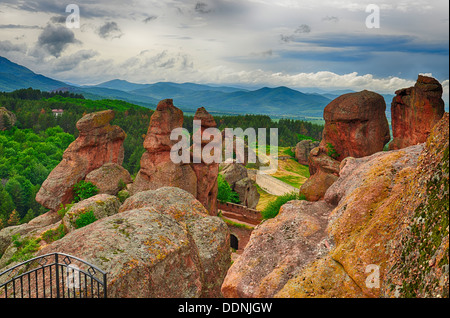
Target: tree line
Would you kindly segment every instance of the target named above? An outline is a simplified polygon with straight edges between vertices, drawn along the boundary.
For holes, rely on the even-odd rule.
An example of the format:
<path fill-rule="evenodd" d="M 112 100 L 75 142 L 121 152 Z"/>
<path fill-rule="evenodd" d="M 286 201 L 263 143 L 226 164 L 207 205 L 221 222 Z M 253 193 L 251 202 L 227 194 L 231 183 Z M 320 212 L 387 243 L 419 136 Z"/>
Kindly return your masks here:
<path fill-rule="evenodd" d="M 0 93 L 0 106 L 5 107 L 16 115 L 17 121 L 14 127 L 0 133 L 0 227 L 26 221 L 47 211 L 35 202 L 35 196 L 44 180 L 57 164 L 61 161 L 63 152 L 78 135 L 76 123 L 84 114 L 109 109 L 115 110 L 116 115 L 111 124 L 120 126 L 127 134 L 124 144 L 124 160 L 123 165 L 132 175 L 136 175 L 140 168 L 140 159 L 145 150 L 143 144 L 153 110 L 118 100 L 89 100 L 80 95 L 67 92 L 42 92 L 38 90 L 26 89 L 8 93 Z M 279 146 L 295 146 L 301 134 L 320 140 L 323 127 L 315 124 L 298 120 L 282 119 L 276 122 L 266 115 L 241 115 L 237 116 L 214 116 L 219 129 L 230 128 L 279 128 Z M 185 116 L 184 127 L 192 133 L 193 116 Z M 53 114 L 52 109 L 63 109 L 63 114 L 57 117 Z"/>

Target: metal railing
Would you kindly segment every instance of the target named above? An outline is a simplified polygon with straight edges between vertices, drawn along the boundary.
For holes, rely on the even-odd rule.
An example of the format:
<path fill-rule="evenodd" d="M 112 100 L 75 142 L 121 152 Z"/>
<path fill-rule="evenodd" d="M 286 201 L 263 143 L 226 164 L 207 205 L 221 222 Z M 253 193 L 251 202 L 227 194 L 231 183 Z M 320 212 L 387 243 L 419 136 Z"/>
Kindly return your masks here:
<path fill-rule="evenodd" d="M 52 253 L 33 258 L 6 270 L 0 274 L 0 298 L 107 298 L 107 274 L 97 267 L 71 255 L 60 253 Z"/>

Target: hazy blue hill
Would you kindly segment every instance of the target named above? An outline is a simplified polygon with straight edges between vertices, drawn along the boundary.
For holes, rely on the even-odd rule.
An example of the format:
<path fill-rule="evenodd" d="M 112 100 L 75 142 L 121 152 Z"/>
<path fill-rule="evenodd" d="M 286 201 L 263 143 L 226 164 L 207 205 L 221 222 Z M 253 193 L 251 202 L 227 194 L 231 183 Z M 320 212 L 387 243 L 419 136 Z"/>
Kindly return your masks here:
<path fill-rule="evenodd" d="M 0 91 L 5 91 L 9 92 L 18 89 L 27 88 L 31 87 L 37 89 L 48 91 L 54 90 L 61 87 L 67 86 L 67 84 L 35 73 L 25 67 L 12 62 L 5 58 L 0 56 Z"/>
<path fill-rule="evenodd" d="M 142 84 L 132 83 L 125 80 L 115 79 L 113 80 L 98 84 L 91 87 L 104 88 L 113 89 L 128 92 L 148 86 L 146 84 Z M 86 87 L 88 86 L 83 86 Z"/>
<path fill-rule="evenodd" d="M 270 88 L 266 87 L 255 90 L 248 90 L 234 87 L 206 85 L 191 83 L 183 83 L 161 82 L 153 84 L 138 84 L 118 79 L 91 86 L 76 86 L 65 83 L 37 74 L 26 68 L 4 58 L 0 57 L 0 91 L 12 91 L 18 89 L 31 87 L 45 91 L 51 91 L 60 89 L 83 94 L 86 98 L 95 100 L 104 99 L 117 99 L 143 106 L 154 108 L 160 100 L 170 98 L 174 100 L 175 105 L 186 111 L 191 111 L 203 106 L 213 113 L 238 114 L 263 114 L 275 116 L 282 116 L 295 118 L 308 116 L 322 117 L 324 107 L 332 100 L 320 94 L 314 93 L 304 93 L 285 87 Z"/>

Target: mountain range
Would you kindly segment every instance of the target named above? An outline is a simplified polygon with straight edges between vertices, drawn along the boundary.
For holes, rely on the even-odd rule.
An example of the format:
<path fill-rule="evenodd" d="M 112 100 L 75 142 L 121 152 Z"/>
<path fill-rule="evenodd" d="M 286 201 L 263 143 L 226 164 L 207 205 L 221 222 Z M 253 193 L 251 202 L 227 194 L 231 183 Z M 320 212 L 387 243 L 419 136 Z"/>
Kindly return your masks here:
<path fill-rule="evenodd" d="M 30 87 L 46 91 L 64 90 L 82 94 L 87 98 L 95 100 L 102 99 L 118 99 L 150 108 L 154 108 L 160 100 L 169 98 L 174 100 L 174 104 L 184 111 L 195 111 L 198 107 L 203 106 L 211 113 L 230 114 L 263 114 L 275 117 L 302 118 L 311 117 L 322 117 L 325 106 L 341 94 L 353 92 L 349 90 L 343 91 L 328 91 L 316 90 L 321 93 L 314 93 L 311 89 L 306 93 L 286 87 L 280 87 L 272 88 L 266 87 L 254 90 L 227 86 L 206 85 L 191 83 L 182 83 L 162 82 L 151 84 L 139 84 L 117 79 L 105 82 L 97 85 L 83 86 L 78 86 L 66 83 L 35 73 L 29 69 L 0 56 L 0 91 L 8 91 Z M 388 105 L 392 102 L 393 95 L 384 95 Z"/>

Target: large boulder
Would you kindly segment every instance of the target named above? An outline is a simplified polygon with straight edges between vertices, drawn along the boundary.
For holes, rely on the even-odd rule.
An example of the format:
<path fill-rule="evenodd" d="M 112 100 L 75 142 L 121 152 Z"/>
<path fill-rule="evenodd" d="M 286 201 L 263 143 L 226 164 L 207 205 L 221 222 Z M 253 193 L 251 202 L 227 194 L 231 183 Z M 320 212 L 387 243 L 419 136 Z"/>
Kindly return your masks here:
<path fill-rule="evenodd" d="M 325 152 L 330 151 L 330 144 L 337 153 L 336 159 L 340 161 L 347 157 L 353 157 L 357 158 L 371 155 L 377 152 L 382 151 L 384 147 L 390 140 L 390 136 L 389 125 L 385 114 L 386 108 L 386 104 L 382 95 L 369 91 L 365 90 L 360 92 L 345 94 L 337 98 L 327 105 L 324 111 L 325 127 L 324 126 L 323 137 L 320 146 Z"/>
<path fill-rule="evenodd" d="M 223 295 L 228 298 L 264 298 L 273 297 L 286 283 L 292 277 L 292 273 L 313 260 L 326 250 L 326 242 L 327 236 L 325 232 L 327 224 L 327 217 L 332 207 L 324 202 L 291 201 L 282 207 L 279 214 L 276 218 L 268 220 L 257 226 L 251 235 L 250 240 L 242 254 L 233 264 L 229 270 L 222 287 Z"/>
<path fill-rule="evenodd" d="M 99 189 L 99 193 L 104 194 L 117 195 L 122 188 L 120 188 L 128 184 L 132 183 L 132 179 L 129 172 L 121 166 L 115 163 L 107 163 L 101 167 L 91 172 L 85 177 L 85 181 L 93 184 Z"/>
<path fill-rule="evenodd" d="M 133 195 L 139 192 L 156 189 L 167 186 L 182 188 L 197 197 L 197 176 L 189 163 L 174 163 L 171 159 L 170 155 L 172 148 L 177 142 L 170 140 L 170 136 L 173 130 L 177 128 L 182 128 L 184 115 L 182 111 L 173 105 L 173 100 L 169 99 L 160 102 L 151 118 L 147 134 L 144 143 L 144 147 L 146 150 L 141 159 L 141 168 L 136 177 L 130 189 L 130 194 Z"/>
<path fill-rule="evenodd" d="M 36 201 L 45 207 L 51 210 L 58 210 L 61 204 L 65 205 L 73 200 L 73 186 L 77 183 L 85 178 L 91 171 L 95 170 L 108 163 L 122 164 L 124 156 L 123 142 L 126 136 L 125 132 L 120 127 L 110 125 L 110 121 L 114 118 L 114 112 L 110 110 L 92 113 L 86 115 L 76 123 L 79 131 L 79 136 L 66 150 L 63 155 L 63 159 L 60 163 L 49 175 L 42 185 L 36 196 Z"/>
<path fill-rule="evenodd" d="M 407 88 L 396 91 L 396 95 L 393 100 L 391 107 L 393 136 L 394 138 L 390 144 L 388 149 L 399 149 L 425 142 L 431 130 L 442 117 L 445 111 L 445 105 L 442 98 L 443 88 L 441 84 L 435 79 L 430 77 L 419 75 L 418 79 L 414 87 Z"/>
<path fill-rule="evenodd" d="M 17 120 L 15 114 L 10 111 L 9 111 L 4 107 L 0 107 L 0 131 L 6 130 L 11 127 L 14 126 Z"/>
<path fill-rule="evenodd" d="M 320 142 L 316 141 L 308 140 L 303 140 L 298 143 L 297 144 L 295 148 L 295 157 L 297 161 L 301 164 L 305 165 L 309 165 L 309 159 L 310 153 L 312 150 L 320 145 Z"/>
<path fill-rule="evenodd" d="M 325 153 L 323 151 L 320 147 L 315 147 L 310 153 L 308 163 L 309 167 L 310 177 L 301 187 L 299 193 L 304 196 L 309 201 L 317 201 L 323 199 L 325 194 L 328 189 L 339 177 L 340 163 L 339 161 L 332 158 Z"/>
<path fill-rule="evenodd" d="M 41 249 L 38 254 L 42 255 L 56 251 L 69 254 L 85 260 L 99 267 L 108 274 L 108 296 L 115 298 L 174 298 L 221 297 L 220 288 L 230 263 L 229 232 L 227 226 L 220 218 L 209 216 L 203 205 L 190 194 L 178 188 L 165 187 L 154 191 L 140 192 L 126 201 L 119 214 L 104 218 L 70 233 L 63 238 Z"/>
<path fill-rule="evenodd" d="M 358 158 L 368 156 L 383 150 L 384 146 L 390 141 L 390 134 L 388 122 L 385 114 L 386 106 L 384 99 L 380 94 L 365 90 L 361 92 L 345 94 L 337 98 L 327 105 L 324 111 L 325 126 L 323 133 L 323 138 L 319 146 L 310 151 L 308 162 L 311 178 L 300 188 L 300 194 L 305 195 L 307 200 L 314 201 L 323 199 L 326 191 L 338 177 L 340 161 L 348 157 Z"/>
<path fill-rule="evenodd" d="M 77 220 L 83 215 L 87 213 L 92 213 L 96 220 L 98 220 L 118 213 L 120 205 L 120 202 L 118 198 L 114 196 L 106 194 L 99 194 L 87 199 L 77 203 L 70 208 L 65 214 L 62 221 L 64 225 L 67 232 L 72 232 L 78 228 L 77 224 Z"/>

